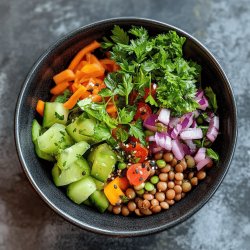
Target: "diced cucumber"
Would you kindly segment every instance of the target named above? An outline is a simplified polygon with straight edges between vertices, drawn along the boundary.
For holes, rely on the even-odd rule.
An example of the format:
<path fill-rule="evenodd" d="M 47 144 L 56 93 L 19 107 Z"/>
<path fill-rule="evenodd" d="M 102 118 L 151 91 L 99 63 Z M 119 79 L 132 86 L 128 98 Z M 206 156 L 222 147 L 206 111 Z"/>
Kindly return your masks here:
<path fill-rule="evenodd" d="M 95 151 L 96 147 L 92 147 L 90 150 L 90 152 L 87 159 L 90 166 L 92 168 L 94 161 L 97 150 L 96 149 Z"/>
<path fill-rule="evenodd" d="M 96 191 L 96 187 L 92 177 L 88 176 L 85 176 L 80 180 L 76 182 L 70 183 L 67 189 L 67 194 L 69 198 L 73 201 L 78 204 L 80 204 L 86 200 L 87 200 L 90 195 L 94 192 Z"/>
<path fill-rule="evenodd" d="M 109 202 L 105 195 L 103 191 L 96 191 L 92 194 L 91 194 L 89 198 L 91 202 L 101 213 L 105 212 L 105 211 L 108 207 L 109 206 Z"/>
<path fill-rule="evenodd" d="M 73 140 L 71 138 L 67 133 L 65 129 L 65 126 L 61 124 L 55 124 L 51 127 L 45 132 L 40 136 L 37 138 L 38 146 L 41 151 L 51 155 L 56 155 L 61 149 L 65 149 L 73 144 Z"/>
<path fill-rule="evenodd" d="M 50 155 L 41 151 L 38 145 L 37 139 L 40 135 L 42 127 L 41 126 L 37 121 L 35 118 L 32 123 L 32 140 L 34 144 L 35 148 L 35 151 L 38 157 L 45 160 L 54 162 L 56 160 Z"/>
<path fill-rule="evenodd" d="M 98 180 L 104 182 L 106 182 L 107 179 L 109 175 L 110 175 L 117 160 L 117 159 L 116 155 L 108 145 L 108 144 L 105 143 L 98 146 L 93 150 L 97 152 L 93 152 L 94 156 L 94 161 L 92 166 L 91 175 Z"/>
<path fill-rule="evenodd" d="M 35 142 L 40 135 L 42 127 L 41 126 L 35 118 L 32 122 L 32 141 Z"/>
<path fill-rule="evenodd" d="M 88 176 L 90 173 L 90 168 L 87 162 L 84 158 L 81 158 L 72 163 L 68 169 L 62 170 L 59 168 L 57 164 L 56 163 L 52 169 L 52 175 L 54 182 L 56 186 L 62 186 L 67 185 L 73 182 L 77 181 L 81 179 L 85 176 Z"/>
<path fill-rule="evenodd" d="M 104 189 L 104 183 L 94 178 L 92 179 L 94 180 L 97 190 L 99 190 L 99 191 Z"/>
<path fill-rule="evenodd" d="M 45 160 L 53 162 L 55 161 L 55 158 L 51 155 L 44 152 L 39 149 L 41 148 L 39 148 L 37 140 L 34 142 L 35 150 L 35 151 L 38 157 Z"/>
<path fill-rule="evenodd" d="M 88 199 L 82 202 L 82 204 L 89 206 L 92 206 L 92 204 L 89 198 Z"/>
<path fill-rule="evenodd" d="M 88 150 L 90 146 L 87 142 L 83 141 L 81 142 L 79 142 L 68 148 L 67 148 L 57 155 L 57 157 L 56 157 L 58 161 L 57 164 L 60 169 L 67 169 L 70 165 L 71 164 L 78 159 Z"/>
<path fill-rule="evenodd" d="M 43 127 L 47 128 L 52 126 L 52 125 L 56 123 L 65 125 L 67 121 L 69 112 L 69 110 L 64 107 L 63 103 L 55 102 L 45 102 L 44 110 L 43 123 Z"/>
<path fill-rule="evenodd" d="M 85 115 L 81 115 L 80 117 L 76 119 L 73 123 L 69 124 L 66 129 L 69 134 L 76 142 L 85 141 L 89 143 L 94 143 L 95 141 L 92 136 L 93 136 L 94 132 L 94 126 L 95 128 L 96 121 L 92 119 L 86 118 Z"/>

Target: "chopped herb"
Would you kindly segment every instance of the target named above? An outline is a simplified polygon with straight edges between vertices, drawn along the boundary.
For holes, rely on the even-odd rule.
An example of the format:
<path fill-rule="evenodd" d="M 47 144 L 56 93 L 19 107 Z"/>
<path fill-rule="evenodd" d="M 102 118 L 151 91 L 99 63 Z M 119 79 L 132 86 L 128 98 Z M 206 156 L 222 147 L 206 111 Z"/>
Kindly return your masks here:
<path fill-rule="evenodd" d="M 74 128 L 73 132 L 74 134 L 77 130 L 78 129 Z"/>
<path fill-rule="evenodd" d="M 211 87 L 206 87 L 205 90 L 205 94 L 208 98 L 209 100 L 209 104 L 211 108 L 212 108 L 214 112 L 216 112 L 218 108 L 217 103 L 216 96 L 213 91 Z"/>
<path fill-rule="evenodd" d="M 60 120 L 64 120 L 64 115 L 59 115 L 56 111 L 55 113 L 55 117 Z"/>
<path fill-rule="evenodd" d="M 219 161 L 219 157 L 218 153 L 216 153 L 213 149 L 209 148 L 207 148 L 206 153 L 208 157 L 211 157 L 209 158 L 216 160 L 214 161 Z"/>
<path fill-rule="evenodd" d="M 63 167 L 65 167 L 67 163 L 65 160 L 63 163 Z"/>

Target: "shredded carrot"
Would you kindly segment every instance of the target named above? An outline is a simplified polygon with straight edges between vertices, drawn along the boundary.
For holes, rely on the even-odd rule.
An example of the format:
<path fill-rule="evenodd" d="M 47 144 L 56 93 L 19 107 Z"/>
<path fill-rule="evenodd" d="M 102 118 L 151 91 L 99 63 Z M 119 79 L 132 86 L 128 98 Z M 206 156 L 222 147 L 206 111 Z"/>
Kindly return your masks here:
<path fill-rule="evenodd" d="M 108 105 L 106 109 L 107 113 L 116 113 L 117 111 L 117 109 L 115 105 L 110 106 L 112 105 L 109 105 L 109 107 Z"/>
<path fill-rule="evenodd" d="M 101 102 L 102 101 L 102 97 L 99 95 L 92 95 L 92 97 L 91 98 L 93 102 Z"/>
<path fill-rule="evenodd" d="M 73 95 L 69 98 L 67 102 L 64 103 L 64 107 L 68 109 L 72 109 L 76 104 L 79 98 L 86 92 L 86 88 L 83 86 L 82 85 L 79 89 L 78 88 L 74 94 L 73 92 Z"/>
<path fill-rule="evenodd" d="M 100 76 L 104 74 L 104 68 L 100 65 L 96 63 L 92 63 L 94 64 L 86 64 L 81 70 L 81 72 L 88 74 L 93 74 L 93 75 L 97 73 L 98 73 L 98 77 L 100 74 Z"/>
<path fill-rule="evenodd" d="M 53 77 L 54 82 L 57 84 L 58 84 L 65 81 L 71 81 L 75 79 L 75 75 L 73 71 L 69 69 L 67 69 L 63 71 Z"/>
<path fill-rule="evenodd" d="M 43 116 L 44 110 L 45 102 L 41 101 L 43 100 L 38 100 L 36 108 L 36 111 L 42 116 Z"/>
<path fill-rule="evenodd" d="M 88 62 L 84 60 L 85 61 L 80 61 L 80 62 L 75 69 L 74 72 L 77 72 L 79 70 L 80 71 L 87 63 L 88 65 Z"/>
<path fill-rule="evenodd" d="M 107 65 L 113 65 L 117 63 L 113 60 L 109 59 L 105 58 L 107 59 L 102 59 L 101 58 L 100 63 Z"/>
<path fill-rule="evenodd" d="M 102 45 L 96 41 L 94 41 L 88 45 L 78 52 L 71 62 L 68 68 L 69 69 L 74 70 L 79 63 L 86 54 L 100 47 Z"/>
<path fill-rule="evenodd" d="M 54 95 L 58 95 L 62 93 L 68 88 L 69 84 L 66 80 L 65 82 L 63 82 L 55 86 L 55 87 L 50 90 L 50 93 Z"/>

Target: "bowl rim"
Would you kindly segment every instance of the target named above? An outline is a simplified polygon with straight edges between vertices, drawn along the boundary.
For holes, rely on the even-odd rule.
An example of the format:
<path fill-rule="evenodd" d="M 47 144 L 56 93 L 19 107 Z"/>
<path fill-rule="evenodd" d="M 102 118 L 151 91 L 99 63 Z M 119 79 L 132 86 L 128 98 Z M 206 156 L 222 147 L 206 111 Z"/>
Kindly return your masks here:
<path fill-rule="evenodd" d="M 24 81 L 19 94 L 16 104 L 15 113 L 14 130 L 15 143 L 18 156 L 20 162 L 23 170 L 32 186 L 39 195 L 51 209 L 68 221 L 84 230 L 104 235 L 128 237 L 146 235 L 162 231 L 183 222 L 203 207 L 214 194 L 221 184 L 227 173 L 231 163 L 234 153 L 236 147 L 238 130 L 237 132 L 237 108 L 235 99 L 230 82 L 220 64 L 212 53 L 200 42 L 194 37 L 176 26 L 163 22 L 152 19 L 139 17 L 117 17 L 115 18 L 109 18 L 94 22 L 80 27 L 59 38 L 48 47 L 36 61 L 31 68 Z M 68 39 L 84 31 L 97 26 L 110 23 L 120 22 L 124 22 L 124 24 L 129 21 L 140 22 L 162 26 L 176 31 L 185 36 L 199 47 L 201 48 L 216 66 L 219 72 L 226 83 L 227 89 L 231 98 L 233 109 L 233 113 L 235 124 L 233 134 L 233 142 L 231 148 L 231 154 L 229 157 L 223 173 L 218 180 L 217 185 L 213 187 L 212 191 L 197 205 L 177 220 L 157 227 L 134 231 L 123 230 L 117 231 L 114 227 L 113 231 L 95 227 L 85 223 L 69 215 L 54 204 L 41 190 L 34 180 L 28 169 L 27 165 L 22 152 L 18 131 L 19 125 L 19 120 L 21 104 L 23 100 L 24 93 L 26 92 L 27 86 L 32 76 L 38 67 L 49 54 L 51 50 L 55 49 L 59 45 Z"/>

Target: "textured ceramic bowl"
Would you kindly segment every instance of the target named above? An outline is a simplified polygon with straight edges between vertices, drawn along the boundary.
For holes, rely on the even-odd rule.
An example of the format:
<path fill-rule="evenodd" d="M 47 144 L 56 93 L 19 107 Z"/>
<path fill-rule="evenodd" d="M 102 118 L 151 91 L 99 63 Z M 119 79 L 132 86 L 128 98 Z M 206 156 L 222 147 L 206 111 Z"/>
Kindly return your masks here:
<path fill-rule="evenodd" d="M 119 18 L 102 21 L 82 27 L 72 32 L 55 43 L 40 57 L 31 70 L 24 83 L 16 106 L 15 125 L 15 134 L 17 150 L 23 169 L 34 188 L 45 202 L 55 211 L 69 221 L 84 229 L 99 233 L 116 236 L 135 236 L 148 234 L 160 231 L 173 226 L 183 221 L 189 217 L 202 207 L 216 191 L 228 171 L 229 165 L 232 158 L 236 142 L 237 133 L 236 112 L 236 107 L 235 102 L 230 84 L 220 65 L 209 51 L 198 41 L 190 35 L 183 31 L 170 25 L 156 21 L 137 18 Z M 51 177 L 50 166 L 47 162 L 41 160 L 36 156 L 31 138 L 31 127 L 32 121 L 36 116 L 35 107 L 38 99 L 49 100 L 49 90 L 53 85 L 52 76 L 64 69 L 69 63 L 74 55 L 83 47 L 95 39 L 99 39 L 104 35 L 108 35 L 114 24 L 127 28 L 133 25 L 143 26 L 149 30 L 152 35 L 170 30 L 175 30 L 178 34 L 187 38 L 184 48 L 185 57 L 193 60 L 202 65 L 202 84 L 212 86 L 217 96 L 219 109 L 218 110 L 220 118 L 220 134 L 216 140 L 215 147 L 220 156 L 220 160 L 217 166 L 210 170 L 206 179 L 202 182 L 182 200 L 178 202 L 168 210 L 152 216 L 140 218 L 119 216 L 108 213 L 102 214 L 86 206 L 80 206 L 75 204 L 68 199 L 63 190 L 58 188 L 54 185 Z"/>

